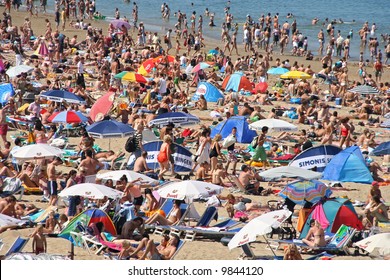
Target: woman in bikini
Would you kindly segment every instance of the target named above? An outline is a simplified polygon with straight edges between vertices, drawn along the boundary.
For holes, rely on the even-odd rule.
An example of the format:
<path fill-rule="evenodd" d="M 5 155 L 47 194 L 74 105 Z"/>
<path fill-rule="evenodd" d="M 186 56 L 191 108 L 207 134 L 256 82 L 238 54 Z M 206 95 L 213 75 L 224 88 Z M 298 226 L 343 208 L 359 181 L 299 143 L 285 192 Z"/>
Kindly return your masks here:
<path fill-rule="evenodd" d="M 158 212 L 155 213 L 145 221 L 145 224 L 151 225 L 152 224 L 158 223 L 160 225 L 175 225 L 180 221 L 181 217 L 181 211 L 180 206 L 182 202 L 181 200 L 175 200 L 173 207 L 167 219 Z"/>
<path fill-rule="evenodd" d="M 218 157 L 224 158 L 221 152 L 221 147 L 219 143 L 219 140 L 220 142 L 222 138 L 221 134 L 216 134 L 212 142 L 210 149 L 210 153 L 209 153 L 211 165 L 211 172 L 213 172 L 217 169 Z"/>
<path fill-rule="evenodd" d="M 307 238 L 302 239 L 302 242 L 310 246 L 311 247 L 322 247 L 326 245 L 325 236 L 324 230 L 322 228 L 320 223 L 316 220 L 313 220 L 309 223 L 312 225 L 306 237 Z"/>

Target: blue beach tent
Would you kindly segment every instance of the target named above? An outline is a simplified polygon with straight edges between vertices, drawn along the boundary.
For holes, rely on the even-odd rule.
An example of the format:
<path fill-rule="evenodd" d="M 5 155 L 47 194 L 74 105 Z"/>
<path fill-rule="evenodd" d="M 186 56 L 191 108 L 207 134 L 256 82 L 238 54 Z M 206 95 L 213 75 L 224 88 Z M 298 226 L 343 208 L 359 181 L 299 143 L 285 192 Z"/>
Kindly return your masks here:
<path fill-rule="evenodd" d="M 234 126 L 235 127 L 237 128 L 237 135 L 236 135 L 238 144 L 239 143 L 250 143 L 257 135 L 256 131 L 250 129 L 248 125 L 248 123 L 245 117 L 243 116 L 234 116 L 220 123 L 215 127 L 211 130 L 211 135 L 212 139 L 216 134 L 221 134 L 221 135 L 223 139 L 227 137 L 231 132 Z"/>
<path fill-rule="evenodd" d="M 339 153 L 329 162 L 324 171 L 322 179 L 331 181 L 350 182 L 362 183 L 371 184 L 373 180 L 372 176 L 368 168 L 365 163 L 365 161 L 359 147 L 357 146 L 353 146 L 348 148 L 347 148 Z"/>
<path fill-rule="evenodd" d="M 205 98 L 207 102 L 217 102 L 219 99 L 224 97 L 222 93 L 216 87 L 210 83 L 206 82 L 200 82 L 194 95 L 192 99 L 194 101 L 195 101 L 199 100 L 200 96 L 200 95 L 204 95 Z"/>
<path fill-rule="evenodd" d="M 13 87 L 11 83 L 3 83 L 5 84 L 0 84 L 0 102 L 3 106 L 4 105 L 8 102 L 9 98 L 15 95 L 15 92 Z"/>

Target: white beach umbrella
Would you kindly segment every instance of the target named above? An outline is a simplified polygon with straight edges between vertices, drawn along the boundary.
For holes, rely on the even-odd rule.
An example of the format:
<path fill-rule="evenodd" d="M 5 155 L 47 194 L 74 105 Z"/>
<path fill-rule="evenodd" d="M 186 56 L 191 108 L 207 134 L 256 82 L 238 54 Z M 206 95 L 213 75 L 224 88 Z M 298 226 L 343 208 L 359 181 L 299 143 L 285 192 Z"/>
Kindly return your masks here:
<path fill-rule="evenodd" d="M 355 246 L 360 248 L 370 253 L 371 253 L 375 250 L 379 250 L 377 251 L 382 255 L 386 255 L 390 254 L 390 233 L 382 233 L 374 235 L 373 235 L 369 237 L 355 243 L 354 244 Z"/>
<path fill-rule="evenodd" d="M 250 124 L 249 125 L 250 128 L 256 130 L 261 130 L 263 126 L 267 126 L 268 127 L 270 132 L 273 131 L 273 132 L 292 131 L 297 131 L 298 127 L 286 121 L 281 120 L 277 119 L 263 119 Z"/>
<path fill-rule="evenodd" d="M 269 212 L 257 217 L 252 220 L 247 224 L 237 233 L 234 236 L 228 244 L 230 250 L 248 243 L 256 241 L 257 236 L 264 235 L 271 232 L 273 228 L 275 229 L 279 227 L 285 220 L 291 216 L 292 212 L 286 209 Z"/>
<path fill-rule="evenodd" d="M 297 167 L 291 166 L 283 166 L 274 168 L 264 171 L 259 173 L 259 174 L 263 179 L 267 181 L 276 180 L 283 178 L 298 178 L 308 180 L 316 179 L 320 179 L 323 175 L 321 173 L 312 171 Z"/>
<path fill-rule="evenodd" d="M 152 183 L 157 183 L 158 181 L 143 174 L 139 173 L 129 170 L 116 170 L 118 171 L 113 171 L 102 173 L 97 174 L 97 178 L 100 179 L 106 180 L 110 179 L 114 181 L 115 182 L 119 180 L 123 175 L 126 175 L 128 181 L 133 181 L 140 178 L 142 182 L 151 184 Z"/>
<path fill-rule="evenodd" d="M 190 199 L 202 197 L 208 197 L 216 194 L 220 194 L 224 188 L 221 186 L 205 182 L 199 181 L 190 180 L 186 181 L 175 182 L 169 183 L 158 190 L 159 196 L 166 198 L 171 198 L 180 200 L 185 199 Z"/>
<path fill-rule="evenodd" d="M 23 73 L 28 73 L 32 72 L 34 68 L 27 65 L 17 65 L 19 66 L 15 66 L 8 69 L 6 73 L 10 78 L 13 78 Z"/>
<path fill-rule="evenodd" d="M 123 193 L 115 189 L 110 188 L 106 186 L 97 184 L 89 183 L 83 183 L 81 184 L 77 184 L 68 188 L 65 189 L 58 194 L 58 195 L 62 197 L 73 196 L 80 196 L 95 199 L 102 199 L 106 197 L 114 199 L 122 196 L 124 194 Z"/>
<path fill-rule="evenodd" d="M 51 146 L 47 144 L 33 144 L 31 145 L 27 145 L 20 148 L 14 153 L 13 154 L 13 158 L 15 158 L 19 160 L 23 160 L 44 159 L 51 159 L 57 156 L 61 156 L 63 152 L 61 149 Z"/>

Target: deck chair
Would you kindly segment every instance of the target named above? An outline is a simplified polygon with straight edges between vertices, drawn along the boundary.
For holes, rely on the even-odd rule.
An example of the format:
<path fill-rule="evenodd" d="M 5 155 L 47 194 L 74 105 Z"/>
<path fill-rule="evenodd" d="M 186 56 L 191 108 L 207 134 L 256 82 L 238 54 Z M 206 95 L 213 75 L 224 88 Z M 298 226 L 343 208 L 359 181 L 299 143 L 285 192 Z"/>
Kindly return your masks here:
<path fill-rule="evenodd" d="M 3 182 L 3 192 L 1 195 L 1 197 L 6 197 L 12 195 L 20 194 L 18 199 L 19 201 L 22 199 L 24 192 L 24 188 L 20 179 L 18 178 L 13 178 L 7 177 Z"/>
<path fill-rule="evenodd" d="M 73 244 L 78 247 L 85 249 L 89 254 L 92 254 L 95 250 L 95 254 L 99 255 L 106 246 L 104 245 L 100 242 L 94 237 L 86 234 L 82 232 L 72 232 L 74 231 L 70 232 L 70 235 L 73 240 Z"/>
<path fill-rule="evenodd" d="M 13 244 L 11 246 L 6 253 L 5 256 L 6 257 L 14 253 L 16 253 L 21 252 L 28 242 L 29 240 L 29 238 L 23 238 L 19 236 L 20 237 L 17 237 Z"/>
<path fill-rule="evenodd" d="M 238 258 L 238 259 L 247 260 L 283 260 L 283 256 L 256 256 L 253 251 L 251 247 L 250 248 L 250 243 L 247 243 L 243 245 L 242 244 L 241 248 L 243 252 Z"/>
<path fill-rule="evenodd" d="M 216 207 L 212 206 L 208 207 L 207 207 L 203 214 L 195 226 L 196 227 L 208 227 L 211 222 L 215 217 L 216 216 L 218 211 L 217 211 Z M 185 236 L 184 240 L 187 241 L 192 241 L 195 239 L 196 233 L 197 232 L 193 231 L 194 227 L 178 226 L 172 226 L 171 228 L 171 232 L 179 236 L 184 232 L 185 232 Z"/>
<path fill-rule="evenodd" d="M 300 240 L 278 240 L 279 244 L 284 243 L 290 244 L 292 243 L 298 246 L 298 247 L 311 249 L 317 251 L 321 251 L 337 253 L 344 253 L 348 255 L 349 253 L 347 249 L 350 244 L 352 239 L 356 233 L 356 229 L 349 227 L 345 225 L 341 225 L 337 232 L 333 236 L 327 245 L 322 247 L 311 247 L 307 245 Z"/>
<path fill-rule="evenodd" d="M 185 243 L 186 242 L 180 239 L 179 243 L 178 243 L 176 251 L 172 257 L 171 256 L 170 260 L 174 260 L 174 259 L 182 248 Z"/>
<path fill-rule="evenodd" d="M 228 219 L 212 226 L 206 227 L 195 227 L 192 229 L 193 233 L 191 233 L 197 235 L 195 236 L 200 236 L 212 238 L 216 238 L 231 237 L 235 235 L 241 228 L 242 227 L 235 227 L 241 224 L 242 223 L 231 219 Z"/>

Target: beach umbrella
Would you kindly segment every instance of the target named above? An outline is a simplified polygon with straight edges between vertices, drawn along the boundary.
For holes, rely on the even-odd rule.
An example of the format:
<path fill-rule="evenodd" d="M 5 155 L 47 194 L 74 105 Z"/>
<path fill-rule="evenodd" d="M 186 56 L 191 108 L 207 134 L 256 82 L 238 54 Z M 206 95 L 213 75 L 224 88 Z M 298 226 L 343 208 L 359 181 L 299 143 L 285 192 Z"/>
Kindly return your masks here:
<path fill-rule="evenodd" d="M 48 49 L 44 40 L 42 40 L 39 45 L 39 46 L 35 52 L 34 53 L 34 54 L 43 56 L 47 56 L 49 53 Z"/>
<path fill-rule="evenodd" d="M 115 28 L 120 29 L 123 25 L 128 29 L 132 28 L 131 27 L 131 25 L 127 22 L 123 20 L 121 20 L 115 19 L 110 22 L 114 27 Z"/>
<path fill-rule="evenodd" d="M 354 246 L 358 247 L 370 253 L 374 252 L 376 250 L 382 255 L 386 255 L 390 254 L 390 233 L 386 232 L 388 233 L 381 233 L 370 236 L 369 237 L 355 243 L 354 242 Z"/>
<path fill-rule="evenodd" d="M 156 65 L 155 59 L 151 58 L 145 60 L 138 69 L 137 72 L 140 74 L 145 76 L 149 74 Z"/>
<path fill-rule="evenodd" d="M 304 72 L 300 71 L 290 71 L 281 75 L 280 78 L 285 79 L 308 79 L 312 78 L 312 76 Z"/>
<path fill-rule="evenodd" d="M 288 198 L 297 204 L 302 204 L 306 201 L 310 202 L 314 204 L 324 197 L 330 197 L 332 191 L 323 183 L 317 180 L 300 180 L 288 184 L 279 192 L 279 196 L 284 198 Z"/>
<path fill-rule="evenodd" d="M 61 149 L 51 146 L 47 144 L 31 144 L 33 145 L 29 145 L 23 146 L 13 153 L 13 158 L 20 160 L 46 159 L 52 159 L 57 156 L 61 156 L 63 152 L 62 151 Z"/>
<path fill-rule="evenodd" d="M 101 121 L 110 111 L 111 110 L 114 103 L 115 97 L 115 92 L 108 92 L 108 93 L 99 98 L 92 106 L 89 115 L 93 122 Z"/>
<path fill-rule="evenodd" d="M 129 170 L 116 170 L 118 171 L 113 171 L 102 173 L 97 174 L 97 178 L 105 180 L 111 179 L 115 182 L 119 180 L 125 174 L 129 182 L 134 180 L 141 179 L 143 183 L 147 183 L 150 184 L 154 183 L 158 183 L 158 181 L 143 174 L 139 173 Z"/>
<path fill-rule="evenodd" d="M 114 78 L 121 79 L 127 81 L 142 83 L 146 84 L 148 81 L 144 76 L 135 72 L 123 71 L 122 72 L 115 75 Z"/>
<path fill-rule="evenodd" d="M 93 137 L 96 138 L 122 138 L 130 135 L 136 131 L 129 125 L 113 120 L 102 120 L 104 121 L 96 122 L 93 124 L 86 127 L 87 132 Z"/>
<path fill-rule="evenodd" d="M 167 184 L 158 190 L 159 197 L 178 199 L 178 200 L 189 199 L 189 200 L 197 198 L 202 198 L 209 197 L 213 195 L 216 195 L 221 193 L 223 189 L 221 186 L 206 182 L 200 181 L 190 180 L 186 180 L 188 181 L 172 182 Z"/>
<path fill-rule="evenodd" d="M 372 150 L 370 154 L 376 156 L 380 156 L 389 155 L 390 153 L 390 141 L 388 141 L 383 143 L 382 143 L 379 145 L 373 150 Z"/>
<path fill-rule="evenodd" d="M 77 184 L 67 188 L 60 192 L 58 195 L 62 197 L 73 196 L 80 196 L 93 199 L 102 199 L 105 197 L 111 198 L 113 199 L 118 198 L 123 196 L 122 192 L 112 188 L 103 185 L 91 183 L 80 183 L 82 184 Z"/>
<path fill-rule="evenodd" d="M 171 63 L 175 62 L 176 58 L 175 57 L 170 55 L 166 55 L 165 57 L 163 56 L 159 56 L 155 58 L 154 57 L 154 62 L 158 64 L 159 63 L 163 61 L 165 60 L 163 59 L 167 59 L 169 63 Z"/>
<path fill-rule="evenodd" d="M 277 180 L 284 178 L 298 178 L 307 180 L 318 179 L 322 177 L 322 173 L 312 171 L 297 167 L 291 166 L 283 166 L 279 167 L 273 168 L 259 173 L 259 177 L 260 175 L 264 180 L 268 181 Z"/>
<path fill-rule="evenodd" d="M 218 55 L 219 54 L 218 50 L 214 49 L 211 50 L 207 53 L 213 55 Z"/>
<path fill-rule="evenodd" d="M 350 91 L 350 92 L 363 95 L 376 94 L 380 94 L 380 91 L 376 88 L 369 85 L 360 85 L 348 90 Z"/>
<path fill-rule="evenodd" d="M 149 122 L 149 126 L 155 125 L 161 127 L 162 127 L 168 124 L 168 123 L 172 123 L 178 126 L 185 126 L 197 124 L 200 122 L 200 119 L 196 116 L 182 112 L 168 112 L 170 113 L 165 113 L 158 116 L 156 118 Z"/>
<path fill-rule="evenodd" d="M 230 75 L 229 75 L 224 79 L 222 84 L 222 88 L 226 91 L 232 90 L 236 92 L 241 90 L 242 89 L 243 89 L 247 91 L 252 91 L 253 89 L 252 83 L 249 80 L 244 74 L 243 72 L 236 72 Z"/>
<path fill-rule="evenodd" d="M 195 66 L 191 71 L 193 73 L 195 73 L 201 70 L 206 69 L 210 67 L 211 67 L 211 65 L 205 62 L 201 62 Z"/>
<path fill-rule="evenodd" d="M 261 131 L 262 127 L 266 126 L 268 127 L 270 132 L 294 131 L 298 131 L 298 127 L 286 121 L 281 120 L 277 119 L 263 119 L 250 124 L 249 123 L 249 127 L 252 129 Z"/>
<path fill-rule="evenodd" d="M 268 84 L 265 82 L 261 82 L 257 84 L 256 83 L 255 89 L 254 87 L 253 93 L 255 93 L 259 92 L 264 93 L 266 92 L 268 88 Z"/>
<path fill-rule="evenodd" d="M 51 101 L 58 102 L 62 102 L 64 101 L 68 103 L 80 104 L 84 104 L 86 103 L 84 99 L 78 96 L 73 93 L 63 90 L 50 90 L 48 91 L 40 94 L 40 97 Z"/>
<path fill-rule="evenodd" d="M 17 65 L 19 66 L 10 67 L 6 72 L 7 75 L 11 78 L 13 78 L 23 73 L 30 73 L 32 72 L 34 68 L 27 65 Z"/>
<path fill-rule="evenodd" d="M 253 219 L 243 227 L 240 231 L 235 234 L 228 244 L 230 250 L 248 243 L 256 241 L 257 236 L 263 236 L 269 233 L 274 229 L 279 228 L 284 221 L 290 217 L 292 213 L 288 209 L 283 209 L 266 213 L 260 216 Z"/>
<path fill-rule="evenodd" d="M 281 75 L 286 73 L 290 71 L 289 70 L 285 68 L 281 67 L 272 67 L 274 68 L 270 68 L 267 72 L 268 74 L 275 75 Z"/>
<path fill-rule="evenodd" d="M 88 122 L 88 118 L 81 113 L 81 112 L 74 111 L 70 110 L 72 111 L 67 111 L 57 112 L 51 115 L 48 119 L 49 122 L 56 123 L 83 123 Z"/>

